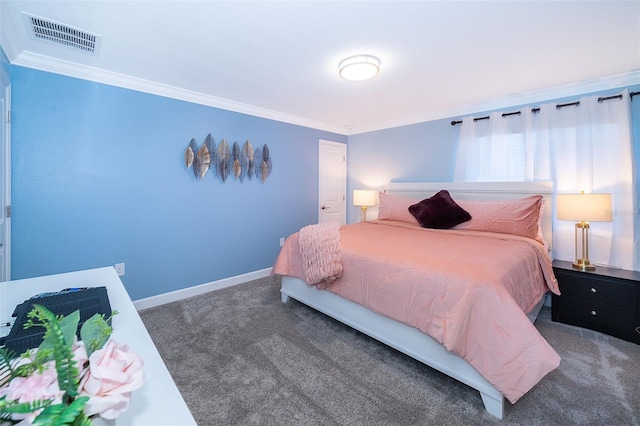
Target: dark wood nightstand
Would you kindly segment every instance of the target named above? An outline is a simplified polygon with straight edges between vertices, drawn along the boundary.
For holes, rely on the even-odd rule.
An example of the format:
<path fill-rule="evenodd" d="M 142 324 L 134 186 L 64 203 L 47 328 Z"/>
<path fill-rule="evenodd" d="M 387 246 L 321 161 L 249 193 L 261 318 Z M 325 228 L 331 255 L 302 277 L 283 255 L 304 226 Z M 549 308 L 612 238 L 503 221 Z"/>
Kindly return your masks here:
<path fill-rule="evenodd" d="M 640 345 L 640 272 L 597 266 L 595 271 L 584 271 L 573 268 L 571 262 L 554 260 L 553 267 L 561 292 L 561 296 L 552 295 L 552 320 L 599 331 Z"/>

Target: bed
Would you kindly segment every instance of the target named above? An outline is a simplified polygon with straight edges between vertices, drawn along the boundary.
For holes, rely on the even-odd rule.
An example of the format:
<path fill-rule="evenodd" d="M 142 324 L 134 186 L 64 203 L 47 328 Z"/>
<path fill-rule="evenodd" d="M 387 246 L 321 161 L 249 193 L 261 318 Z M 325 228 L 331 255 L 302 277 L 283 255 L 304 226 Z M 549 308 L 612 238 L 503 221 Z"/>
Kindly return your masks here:
<path fill-rule="evenodd" d="M 550 261 L 552 184 L 548 182 L 525 183 L 390 183 L 380 195 L 380 219 L 344 226 L 339 229 L 341 273 L 312 285 L 307 284 L 300 257 L 300 232 L 288 237 L 273 267 L 273 273 L 282 275 L 281 297 L 284 303 L 293 298 L 350 326 L 478 390 L 486 410 L 495 417 L 502 418 L 506 399 L 514 403 L 560 363 L 559 357 L 532 325 L 549 290 L 558 292 Z M 535 238 L 528 227 L 527 236 L 505 233 L 502 224 L 498 232 L 488 232 L 482 227 L 474 229 L 482 215 L 478 207 L 511 205 L 512 201 L 539 198 Z M 425 229 L 418 223 L 409 223 L 414 215 L 406 216 L 406 206 L 424 199 L 434 200 L 444 189 L 456 205 L 468 209 L 474 219 L 447 229 Z M 403 251 L 398 260 L 394 257 L 400 246 L 409 248 L 408 255 Z M 499 263 L 504 270 L 491 272 Z"/>

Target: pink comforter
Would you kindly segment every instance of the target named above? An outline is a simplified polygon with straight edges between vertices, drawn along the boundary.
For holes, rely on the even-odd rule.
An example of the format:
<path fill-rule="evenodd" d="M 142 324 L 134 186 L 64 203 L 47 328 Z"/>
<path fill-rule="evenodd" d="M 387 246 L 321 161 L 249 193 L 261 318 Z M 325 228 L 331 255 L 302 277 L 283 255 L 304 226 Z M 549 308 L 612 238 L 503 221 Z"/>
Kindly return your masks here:
<path fill-rule="evenodd" d="M 440 230 L 423 229 L 416 225 L 390 221 L 370 221 L 341 227 L 340 248 L 344 273 L 326 289 L 384 315 L 420 329 L 466 360 L 513 404 L 560 363 L 560 358 L 528 319 L 526 315 L 548 289 L 559 294 L 550 259 L 541 244 L 527 237 L 472 231 Z M 298 233 L 287 239 L 273 267 L 273 273 L 304 278 L 299 252 Z"/>

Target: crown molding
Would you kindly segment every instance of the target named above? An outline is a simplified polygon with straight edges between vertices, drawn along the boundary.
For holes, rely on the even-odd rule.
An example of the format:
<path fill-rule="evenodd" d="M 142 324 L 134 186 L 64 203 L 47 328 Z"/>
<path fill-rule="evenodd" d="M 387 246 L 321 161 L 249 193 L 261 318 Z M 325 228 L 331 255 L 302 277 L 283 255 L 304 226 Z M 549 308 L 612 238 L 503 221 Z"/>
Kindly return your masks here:
<path fill-rule="evenodd" d="M 442 119 L 446 119 L 489 111 L 545 102 L 555 99 L 583 95 L 588 93 L 626 87 L 640 84 L 640 70 L 627 73 L 514 95 L 413 116 L 385 122 L 370 126 L 358 126 L 350 127 L 334 125 L 294 115 L 271 110 L 154 82 L 50 57 L 23 50 L 12 61 L 10 52 L 6 52 L 12 64 L 119 87 L 194 103 L 286 123 L 325 131 L 347 136 Z"/>
<path fill-rule="evenodd" d="M 335 133 L 342 135 L 347 135 L 345 128 L 297 116 L 233 101 L 147 80 L 129 76 L 54 58 L 27 51 L 23 51 L 12 60 L 11 64 L 95 82 L 180 100 L 222 109 L 258 117 Z"/>
<path fill-rule="evenodd" d="M 415 124 L 442 119 L 448 119 L 456 117 L 476 114 L 494 110 L 505 109 L 526 105 L 547 102 L 557 99 L 576 96 L 582 96 L 589 93 L 627 87 L 640 84 L 640 69 L 628 73 L 564 85 L 542 90 L 527 92 L 511 96 L 494 99 L 430 113 L 407 117 L 373 126 L 364 126 L 351 129 L 350 135 L 358 134 Z"/>

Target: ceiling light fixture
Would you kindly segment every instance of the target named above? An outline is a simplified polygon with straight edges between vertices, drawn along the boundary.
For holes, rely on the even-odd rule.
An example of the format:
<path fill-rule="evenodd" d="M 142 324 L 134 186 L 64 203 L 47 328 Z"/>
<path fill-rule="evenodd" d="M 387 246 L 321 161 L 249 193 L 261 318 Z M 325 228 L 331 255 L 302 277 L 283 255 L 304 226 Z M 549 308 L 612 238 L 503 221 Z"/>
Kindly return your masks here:
<path fill-rule="evenodd" d="M 361 81 L 368 80 L 374 77 L 379 73 L 380 67 L 380 60 L 376 57 L 369 55 L 355 55 L 342 60 L 339 64 L 339 73 L 342 78 L 352 81 Z"/>

